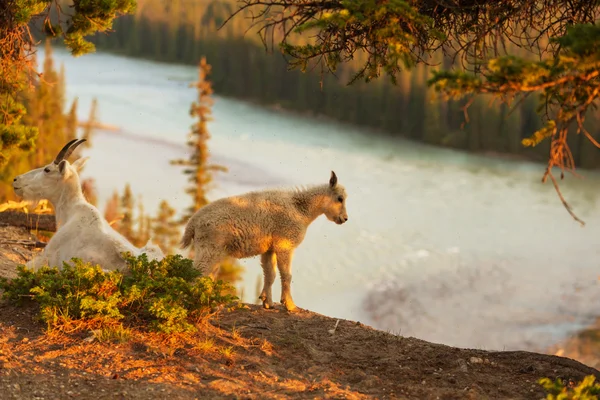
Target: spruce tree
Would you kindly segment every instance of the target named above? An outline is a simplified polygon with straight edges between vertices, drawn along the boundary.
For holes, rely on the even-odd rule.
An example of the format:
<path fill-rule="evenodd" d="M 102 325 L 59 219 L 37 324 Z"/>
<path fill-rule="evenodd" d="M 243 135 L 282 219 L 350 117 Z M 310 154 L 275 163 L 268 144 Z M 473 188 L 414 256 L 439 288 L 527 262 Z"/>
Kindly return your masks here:
<path fill-rule="evenodd" d="M 66 129 L 66 135 L 68 140 L 71 140 L 77 138 L 78 128 L 78 119 L 77 115 L 78 103 L 78 98 L 76 97 L 73 101 L 70 108 L 67 116 Z M 87 143 L 83 143 L 84 146 Z M 76 150 L 80 149 L 78 147 Z"/>
<path fill-rule="evenodd" d="M 136 239 L 136 243 L 134 243 L 136 246 L 141 247 L 147 243 L 150 238 L 151 226 L 151 218 L 147 215 L 146 215 L 141 194 L 138 199 L 138 208 L 137 227 L 137 231 L 135 235 Z"/>
<path fill-rule="evenodd" d="M 213 92 L 211 83 L 207 78 L 211 71 L 211 67 L 207 62 L 204 56 L 198 66 L 198 81 L 190 85 L 190 87 L 195 87 L 198 92 L 197 101 L 193 102 L 190 109 L 190 116 L 197 117 L 197 121 L 192 127 L 187 144 L 193 150 L 192 154 L 188 160 L 178 160 L 172 161 L 172 164 L 185 166 L 184 174 L 190 175 L 188 180 L 192 184 L 185 190 L 193 199 L 192 207 L 191 205 L 182 219 L 188 220 L 194 212 L 208 203 L 206 195 L 213 178 L 211 173 L 216 170 L 227 171 L 224 167 L 216 165 L 212 165 L 208 163 L 209 153 L 207 143 L 210 138 L 207 124 L 211 119 L 211 109 L 213 102 L 211 96 Z"/>
<path fill-rule="evenodd" d="M 123 216 L 119 228 L 119 232 L 127 239 L 132 242 L 135 240 L 134 223 L 133 215 L 134 211 L 135 202 L 131 188 L 129 183 L 126 183 L 124 191 L 122 196 L 120 200 L 120 205 Z"/>
<path fill-rule="evenodd" d="M 88 178 L 81 181 L 81 185 L 84 196 L 89 203 L 97 207 L 97 191 L 94 178 Z"/>
<path fill-rule="evenodd" d="M 104 217 L 106 221 L 110 223 L 113 228 L 118 231 L 121 224 L 122 214 L 120 202 L 120 197 L 118 191 L 114 190 L 113 194 L 106 204 L 105 208 Z"/>
<path fill-rule="evenodd" d="M 187 145 L 192 148 L 192 154 L 188 160 L 174 160 L 172 164 L 185 166 L 184 174 L 190 175 L 189 180 L 191 184 L 186 191 L 192 198 L 192 205 L 183 217 L 182 221 L 186 222 L 195 212 L 209 202 L 206 195 L 212 180 L 212 172 L 216 170 L 226 171 L 225 167 L 208 164 L 209 151 L 206 143 L 210 137 L 207 124 L 211 119 L 211 108 L 213 103 L 211 96 L 213 92 L 211 83 L 207 78 L 211 71 L 211 67 L 203 56 L 198 66 L 198 81 L 189 86 L 197 88 L 198 94 L 197 101 L 192 103 L 190 113 L 191 117 L 197 117 L 197 121 L 192 127 Z M 221 264 L 216 278 L 225 280 L 233 284 L 241 279 L 243 268 L 236 260 L 230 258 Z"/>
<path fill-rule="evenodd" d="M 38 133 L 38 126 L 24 123 L 23 118 L 26 113 L 26 109 L 19 96 L 36 78 L 37 65 L 31 51 L 35 44 L 35 38 L 31 31 L 34 21 L 40 20 L 44 35 L 50 37 L 61 36 L 67 48 L 76 56 L 93 51 L 94 47 L 85 37 L 96 32 L 110 29 L 115 18 L 120 14 L 134 12 L 136 0 L 104 1 L 91 2 L 80 0 L 74 0 L 68 14 L 63 14 L 57 2 L 45 0 L 2 0 L 0 4 L 0 64 L 0 107 L 3 111 L 0 115 L 0 167 L 4 166 L 15 152 L 30 151 L 35 147 Z M 51 18 L 52 13 L 58 18 Z"/>
<path fill-rule="evenodd" d="M 176 214 L 176 210 L 172 208 L 166 200 L 162 200 L 159 205 L 159 208 L 156 216 L 152 221 L 152 236 L 153 240 L 161 249 L 166 254 L 175 254 L 180 238 L 179 222 L 175 218 Z"/>
<path fill-rule="evenodd" d="M 83 129 L 82 138 L 87 140 L 84 144 L 87 147 L 91 147 L 94 130 L 98 123 L 98 106 L 97 99 L 95 96 L 92 101 L 89 114 L 88 119 L 85 124 Z"/>

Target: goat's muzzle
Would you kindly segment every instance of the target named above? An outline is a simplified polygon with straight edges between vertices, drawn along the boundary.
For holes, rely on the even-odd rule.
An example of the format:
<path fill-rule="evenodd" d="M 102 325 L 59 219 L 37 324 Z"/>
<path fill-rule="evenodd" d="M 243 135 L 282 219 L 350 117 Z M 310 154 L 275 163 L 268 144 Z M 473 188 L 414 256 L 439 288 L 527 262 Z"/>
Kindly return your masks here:
<path fill-rule="evenodd" d="M 15 179 L 12 184 L 15 194 L 21 197 L 22 197 L 22 188 L 17 185 L 16 178 Z"/>
<path fill-rule="evenodd" d="M 336 220 L 335 222 L 339 225 L 343 224 L 348 221 L 348 217 L 346 216 L 339 216 Z"/>

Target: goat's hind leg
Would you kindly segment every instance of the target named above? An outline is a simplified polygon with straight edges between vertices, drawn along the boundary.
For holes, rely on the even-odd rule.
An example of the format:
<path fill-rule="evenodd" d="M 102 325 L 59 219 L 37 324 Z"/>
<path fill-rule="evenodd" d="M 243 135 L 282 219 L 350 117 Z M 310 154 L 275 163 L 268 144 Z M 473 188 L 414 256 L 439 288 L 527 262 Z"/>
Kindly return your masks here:
<path fill-rule="evenodd" d="M 276 275 L 276 257 L 274 251 L 269 251 L 262 254 L 261 257 L 261 266 L 263 270 L 264 278 L 264 283 L 262 291 L 259 297 L 263 302 L 263 308 L 269 309 L 274 307 L 272 299 L 272 286 L 274 282 Z"/>
<path fill-rule="evenodd" d="M 293 255 L 293 251 L 282 251 L 277 253 L 277 266 L 279 270 L 280 274 L 281 284 L 281 302 L 285 307 L 289 311 L 293 311 L 297 308 L 292 298 L 291 293 L 291 283 L 292 277 L 291 270 L 291 266 Z"/>
<path fill-rule="evenodd" d="M 203 275 L 209 277 L 214 280 L 218 271 L 219 264 L 225 258 L 225 254 L 220 251 L 207 246 L 202 246 L 196 243 L 195 245 L 194 267 L 202 272 Z"/>

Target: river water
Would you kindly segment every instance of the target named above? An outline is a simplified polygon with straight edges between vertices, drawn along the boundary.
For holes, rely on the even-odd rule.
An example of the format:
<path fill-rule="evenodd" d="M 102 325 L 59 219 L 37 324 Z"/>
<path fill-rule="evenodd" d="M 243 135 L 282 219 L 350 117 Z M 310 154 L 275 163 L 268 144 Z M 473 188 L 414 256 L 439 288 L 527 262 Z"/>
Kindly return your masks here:
<path fill-rule="evenodd" d="M 347 188 L 349 222 L 339 227 L 323 217 L 314 222 L 294 258 L 292 293 L 298 306 L 330 316 L 358 320 L 378 328 L 449 345 L 490 349 L 542 349 L 596 316 L 599 297 L 598 268 L 600 213 L 597 200 L 600 175 L 583 171 L 583 179 L 568 177 L 562 184 L 563 193 L 587 224 L 583 229 L 566 214 L 550 183 L 540 183 L 544 165 L 493 159 L 381 137 L 355 127 L 275 111 L 216 96 L 213 110 L 214 122 L 209 123 L 212 162 L 227 166 L 230 172 L 217 174 L 210 199 L 257 189 L 327 182 L 332 169 Z M 86 155 L 92 156 L 82 176 L 95 178 L 99 192 L 99 206 L 102 211 L 107 198 L 128 181 L 136 195 L 142 195 L 146 210 L 154 213 L 162 198 L 182 212 L 191 202 L 184 190 L 187 181 L 180 168 L 169 164 L 169 160 L 188 156 L 185 141 L 192 122 L 188 110 L 197 93 L 187 85 L 198 76 L 194 67 L 163 64 L 101 53 L 75 58 L 57 48 L 54 59 L 66 66 L 68 100 L 79 97 L 79 117 L 85 120 L 93 97 L 98 99 L 100 120 L 121 128 L 121 132 L 98 131 Z M 246 268 L 243 286 L 246 301 L 254 301 L 257 276 L 261 274 L 258 258 L 241 260 Z M 279 280 L 274 284 L 274 298 L 279 299 Z"/>

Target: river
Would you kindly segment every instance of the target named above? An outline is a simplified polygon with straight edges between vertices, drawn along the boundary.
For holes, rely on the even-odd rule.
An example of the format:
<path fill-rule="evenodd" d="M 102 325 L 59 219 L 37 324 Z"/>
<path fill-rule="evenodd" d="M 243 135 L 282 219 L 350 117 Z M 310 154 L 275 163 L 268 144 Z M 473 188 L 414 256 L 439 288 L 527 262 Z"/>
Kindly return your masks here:
<path fill-rule="evenodd" d="M 292 292 L 297 305 L 325 315 L 361 321 L 381 329 L 449 345 L 490 349 L 541 349 L 588 322 L 597 313 L 600 212 L 597 202 L 600 174 L 585 171 L 581 180 L 569 176 L 561 183 L 564 194 L 587 224 L 583 229 L 568 216 L 550 184 L 540 183 L 544 165 L 488 158 L 398 140 L 386 139 L 359 128 L 268 109 L 215 96 L 210 145 L 212 161 L 230 168 L 228 173 L 218 173 L 209 197 L 213 199 L 256 189 L 327 182 L 332 169 L 348 190 L 349 222 L 339 227 L 321 217 L 312 226 L 294 258 Z M 120 127 L 121 133 L 98 131 L 85 155 L 92 157 L 81 176 L 95 178 L 99 193 L 99 207 L 102 211 L 108 197 L 129 182 L 135 194 L 143 196 L 145 208 L 154 214 L 162 198 L 182 212 L 191 202 L 184 190 L 187 181 L 180 167 L 169 165 L 169 160 L 188 156 L 184 141 L 192 123 L 188 110 L 197 93 L 187 85 L 197 77 L 197 68 L 153 62 L 100 53 L 74 58 L 63 50 L 55 49 L 55 61 L 65 64 L 68 101 L 79 97 L 79 118 L 85 121 L 93 97 L 98 97 L 100 121 Z M 262 274 L 257 257 L 241 261 L 246 268 L 243 286 L 245 301 L 254 301 L 257 276 Z M 274 299 L 279 299 L 279 279 L 274 286 Z"/>

